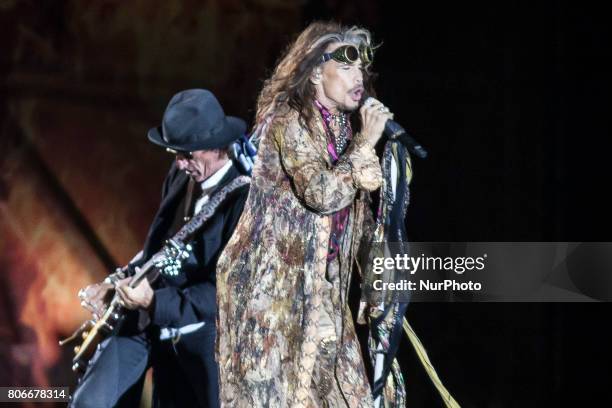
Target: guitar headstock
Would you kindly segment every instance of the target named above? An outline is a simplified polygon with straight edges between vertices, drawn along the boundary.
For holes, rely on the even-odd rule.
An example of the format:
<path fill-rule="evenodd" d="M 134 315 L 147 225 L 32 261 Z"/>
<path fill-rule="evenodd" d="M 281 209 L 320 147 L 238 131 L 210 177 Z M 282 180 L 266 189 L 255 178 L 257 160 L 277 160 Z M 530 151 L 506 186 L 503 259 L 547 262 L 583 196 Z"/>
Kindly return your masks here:
<path fill-rule="evenodd" d="M 169 239 L 163 249 L 155 255 L 160 255 L 159 259 L 154 259 L 154 264 L 160 271 L 160 272 L 170 276 L 177 276 L 180 272 L 182 266 L 182 262 L 188 258 L 192 250 L 192 246 L 188 244 L 182 244 L 172 239 Z"/>

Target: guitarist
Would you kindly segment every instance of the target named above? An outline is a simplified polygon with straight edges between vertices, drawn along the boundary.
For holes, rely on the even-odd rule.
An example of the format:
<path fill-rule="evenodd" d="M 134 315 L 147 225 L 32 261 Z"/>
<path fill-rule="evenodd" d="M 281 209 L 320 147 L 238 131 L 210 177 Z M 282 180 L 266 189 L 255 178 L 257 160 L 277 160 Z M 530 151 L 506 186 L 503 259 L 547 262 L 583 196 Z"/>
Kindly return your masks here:
<path fill-rule="evenodd" d="M 244 135 L 246 124 L 241 119 L 225 115 L 214 95 L 207 90 L 193 89 L 180 92 L 172 98 L 164 114 L 161 126 L 151 129 L 148 134 L 149 140 L 176 155 L 163 186 L 161 204 L 151 226 L 142 252 L 126 267 L 111 275 L 102 283 L 91 285 L 80 291 L 81 304 L 99 318 L 115 289 L 121 305 L 129 311 L 118 333 L 106 339 L 90 361 L 73 395 L 71 407 L 138 407 L 145 373 L 148 367 L 153 366 L 154 404 L 161 407 L 218 407 L 218 368 L 214 358 L 216 305 L 215 272 L 218 256 L 231 236 L 241 214 L 248 192 L 248 185 L 237 188 L 220 203 L 209 220 L 195 233 L 190 254 L 179 270 L 158 270 L 134 288 L 129 287 L 130 275 L 163 247 L 165 240 L 171 237 L 221 189 L 241 174 L 239 167 L 228 155 L 234 142 Z"/>

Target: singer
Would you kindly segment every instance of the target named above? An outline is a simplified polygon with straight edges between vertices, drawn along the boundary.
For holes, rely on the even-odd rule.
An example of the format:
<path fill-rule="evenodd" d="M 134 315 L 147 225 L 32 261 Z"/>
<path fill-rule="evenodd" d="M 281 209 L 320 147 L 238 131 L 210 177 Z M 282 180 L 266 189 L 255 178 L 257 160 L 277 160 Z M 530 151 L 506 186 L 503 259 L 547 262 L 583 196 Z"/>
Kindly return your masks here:
<path fill-rule="evenodd" d="M 373 148 L 381 137 L 385 123 L 394 116 L 383 104 L 371 97 L 361 106 L 365 93 L 372 94 L 371 69 L 373 58 L 371 34 L 363 28 L 347 28 L 334 23 L 316 22 L 307 27 L 287 50 L 259 95 L 254 133 L 259 146 L 259 155 L 253 171 L 252 187 L 238 226 L 219 260 L 217 283 L 218 321 L 217 356 L 220 369 L 221 405 L 230 407 L 371 407 L 373 400 L 347 299 L 353 264 L 362 243 L 373 230 L 369 193 L 380 188 L 382 181 L 381 166 Z M 353 119 L 360 123 L 358 128 L 351 125 Z"/>

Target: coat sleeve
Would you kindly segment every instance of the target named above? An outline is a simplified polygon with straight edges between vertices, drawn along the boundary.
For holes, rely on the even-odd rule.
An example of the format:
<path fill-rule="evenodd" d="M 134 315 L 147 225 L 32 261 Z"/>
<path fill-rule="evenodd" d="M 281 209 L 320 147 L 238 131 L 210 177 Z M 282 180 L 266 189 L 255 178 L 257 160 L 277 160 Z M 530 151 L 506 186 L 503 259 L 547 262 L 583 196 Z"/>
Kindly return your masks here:
<path fill-rule="evenodd" d="M 325 214 L 331 213 L 341 209 L 351 204 L 358 190 L 374 191 L 381 186 L 382 174 L 378 158 L 373 148 L 360 133 L 355 135 L 347 150 L 340 158 L 335 165 L 329 165 L 315 145 L 313 139 L 306 129 L 301 126 L 295 121 L 290 121 L 287 126 L 277 126 L 273 132 L 276 144 L 279 151 L 282 164 L 286 172 L 292 179 L 296 194 L 307 206 L 320 213 Z"/>
<path fill-rule="evenodd" d="M 151 319 L 152 323 L 160 327 L 180 327 L 205 320 L 215 319 L 216 313 L 216 287 L 214 283 L 209 281 L 203 281 L 183 288 L 175 287 L 166 287 L 155 290 L 154 303 Z M 220 254 L 229 240 L 236 226 L 242 212 L 248 193 L 248 187 L 245 186 L 238 190 L 228 200 L 233 200 L 231 205 L 227 207 L 225 214 L 226 219 L 222 231 L 222 244 L 217 253 L 214 260 L 215 266 Z"/>

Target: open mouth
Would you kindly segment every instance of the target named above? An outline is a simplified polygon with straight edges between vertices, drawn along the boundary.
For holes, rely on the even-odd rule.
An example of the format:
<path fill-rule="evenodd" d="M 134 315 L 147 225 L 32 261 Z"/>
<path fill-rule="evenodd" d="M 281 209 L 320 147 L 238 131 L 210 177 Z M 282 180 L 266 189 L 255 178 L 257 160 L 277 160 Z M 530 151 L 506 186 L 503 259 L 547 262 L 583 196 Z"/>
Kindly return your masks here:
<path fill-rule="evenodd" d="M 356 102 L 359 102 L 361 99 L 363 95 L 363 91 L 364 91 L 363 87 L 356 87 L 349 92 L 351 99 L 352 99 Z"/>

